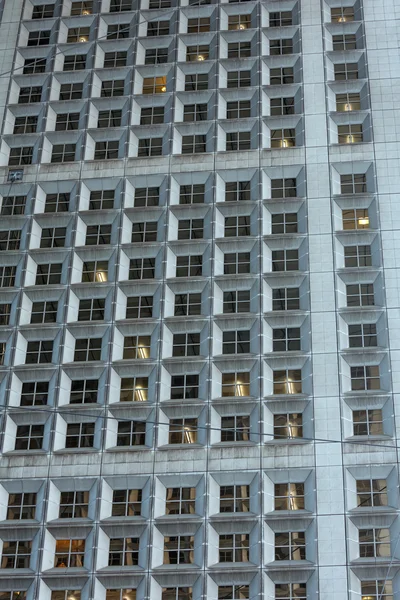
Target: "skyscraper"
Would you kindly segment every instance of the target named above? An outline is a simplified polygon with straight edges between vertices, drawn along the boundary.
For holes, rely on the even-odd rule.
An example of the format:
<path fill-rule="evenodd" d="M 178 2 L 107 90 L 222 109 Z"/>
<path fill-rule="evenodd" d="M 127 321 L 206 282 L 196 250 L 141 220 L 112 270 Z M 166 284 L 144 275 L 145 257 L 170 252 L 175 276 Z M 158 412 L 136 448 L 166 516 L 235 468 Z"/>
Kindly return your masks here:
<path fill-rule="evenodd" d="M 400 107 L 399 0 L 271 0 L 267 1 L 167 0 L 8 0 L 0 8 L 0 113 L 2 126 L 0 166 L 0 600 L 395 600 L 400 598 L 400 511 L 398 453 L 400 406 L 400 273 L 398 212 L 400 172 L 398 111 Z"/>

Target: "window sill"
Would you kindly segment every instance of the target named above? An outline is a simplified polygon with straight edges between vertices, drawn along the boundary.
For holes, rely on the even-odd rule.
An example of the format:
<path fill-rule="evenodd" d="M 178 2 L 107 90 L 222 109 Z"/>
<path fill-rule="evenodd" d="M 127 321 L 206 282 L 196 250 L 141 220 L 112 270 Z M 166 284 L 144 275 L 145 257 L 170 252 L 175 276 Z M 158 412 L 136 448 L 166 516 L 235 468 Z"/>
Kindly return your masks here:
<path fill-rule="evenodd" d="M 148 451 L 152 449 L 151 447 L 144 445 L 139 445 L 135 446 L 116 446 L 104 449 L 108 452 L 114 453 L 119 452 L 132 452 L 143 451 L 147 450 Z"/>

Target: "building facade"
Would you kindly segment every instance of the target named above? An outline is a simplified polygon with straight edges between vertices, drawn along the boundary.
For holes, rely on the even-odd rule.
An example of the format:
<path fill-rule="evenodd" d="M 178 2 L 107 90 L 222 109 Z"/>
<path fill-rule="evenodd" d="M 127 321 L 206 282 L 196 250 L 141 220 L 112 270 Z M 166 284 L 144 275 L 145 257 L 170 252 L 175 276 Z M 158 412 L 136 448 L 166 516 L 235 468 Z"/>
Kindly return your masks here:
<path fill-rule="evenodd" d="M 388 0 L 259 0 L 238 2 L 210 0 L 15 0 L 3 3 L 0 30 L 0 420 L 0 600 L 394 600 L 400 598 L 399 441 L 400 395 L 400 239 L 397 219 L 400 181 L 399 126 L 395 115 L 400 107 L 399 1 Z"/>

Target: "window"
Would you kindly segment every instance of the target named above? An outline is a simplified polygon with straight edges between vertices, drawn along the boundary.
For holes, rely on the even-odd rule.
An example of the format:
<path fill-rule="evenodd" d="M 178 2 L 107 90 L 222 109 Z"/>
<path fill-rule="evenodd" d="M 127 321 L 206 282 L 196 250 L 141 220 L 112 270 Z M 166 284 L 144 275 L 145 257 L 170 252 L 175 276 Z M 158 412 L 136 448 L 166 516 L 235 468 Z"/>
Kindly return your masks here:
<path fill-rule="evenodd" d="M 117 12 L 130 11 L 132 8 L 132 1 L 130 0 L 111 0 L 110 5 L 110 13 Z"/>
<path fill-rule="evenodd" d="M 178 229 L 178 240 L 195 239 L 202 239 L 204 236 L 204 223 L 203 219 L 183 219 L 179 220 Z"/>
<path fill-rule="evenodd" d="M 169 21 L 150 21 L 149 23 L 148 21 L 147 32 L 147 36 L 150 37 L 168 35 L 169 33 Z"/>
<path fill-rule="evenodd" d="M 86 230 L 86 234 L 85 245 L 102 245 L 111 243 L 111 238 L 112 228 L 111 223 L 107 225 L 88 225 Z"/>
<path fill-rule="evenodd" d="M 95 143 L 94 160 L 104 160 L 119 159 L 119 140 L 105 140 L 103 141 L 99 141 Z"/>
<path fill-rule="evenodd" d="M 282 583 L 280 584 L 275 584 L 275 598 L 281 600 L 307 600 L 307 588 L 306 583 Z"/>
<path fill-rule="evenodd" d="M 162 64 L 168 62 L 168 55 L 169 51 L 168 48 L 156 48 L 152 49 L 146 49 L 145 56 L 145 65 L 152 64 Z"/>
<path fill-rule="evenodd" d="M 42 30 L 40 31 L 33 31 L 29 32 L 27 47 L 48 45 L 50 42 L 51 30 Z"/>
<path fill-rule="evenodd" d="M 76 144 L 54 144 L 52 150 L 51 163 L 60 163 L 74 161 L 76 152 Z"/>
<path fill-rule="evenodd" d="M 16 267 L 17 266 L 0 266 L 0 286 L 1 288 L 8 287 L 13 287 L 15 283 Z"/>
<path fill-rule="evenodd" d="M 167 81 L 165 76 L 161 76 L 159 77 L 148 77 L 143 79 L 143 88 L 142 90 L 143 94 L 156 94 L 163 93 L 167 91 Z"/>
<path fill-rule="evenodd" d="M 134 207 L 156 206 L 160 205 L 159 204 L 159 187 L 150 187 L 148 188 L 135 188 Z"/>
<path fill-rule="evenodd" d="M 89 299 L 81 299 L 79 304 L 78 321 L 93 321 L 104 320 L 105 298 L 91 298 Z"/>
<path fill-rule="evenodd" d="M 273 295 L 272 300 L 272 311 L 287 310 L 296 310 L 300 309 L 300 288 L 276 288 L 272 290 Z"/>
<path fill-rule="evenodd" d="M 286 511 L 293 510 L 303 510 L 305 507 L 305 500 L 304 483 L 280 483 L 275 485 L 275 510 L 282 510 Z"/>
<path fill-rule="evenodd" d="M 81 99 L 83 94 L 83 83 L 69 83 L 61 84 L 60 91 L 60 95 L 59 100 L 68 100 Z"/>
<path fill-rule="evenodd" d="M 108 110 L 104 111 L 99 111 L 97 128 L 101 128 L 118 127 L 121 125 L 122 111 L 120 110 Z"/>
<path fill-rule="evenodd" d="M 182 334 L 173 334 L 173 357 L 182 356 L 200 356 L 200 333 L 184 333 Z"/>
<path fill-rule="evenodd" d="M 86 69 L 86 55 L 82 54 L 83 55 L 71 55 L 65 56 L 64 60 L 64 64 L 63 71 L 69 71 L 82 70 Z"/>
<path fill-rule="evenodd" d="M 222 397 L 235 397 L 250 396 L 250 373 L 246 372 L 236 372 L 232 373 L 222 373 Z"/>
<path fill-rule="evenodd" d="M 197 442 L 197 418 L 177 418 L 175 419 L 170 419 L 169 436 L 169 444 L 193 444 Z"/>
<path fill-rule="evenodd" d="M 251 200 L 251 181 L 240 181 L 238 182 L 226 182 L 225 187 L 225 202 L 247 201 Z"/>
<path fill-rule="evenodd" d="M 9 325 L 10 322 L 11 304 L 0 304 L 0 325 Z"/>
<path fill-rule="evenodd" d="M 363 141 L 363 128 L 362 124 L 351 124 L 347 125 L 338 125 L 338 140 L 339 144 L 359 143 Z"/>
<path fill-rule="evenodd" d="M 44 285 L 59 284 L 61 281 L 62 267 L 62 263 L 52 263 L 50 264 L 38 264 L 36 276 L 35 285 Z"/>
<path fill-rule="evenodd" d="M 139 563 L 139 538 L 130 538 L 111 538 L 110 541 L 109 557 L 108 566 L 137 566 Z"/>
<path fill-rule="evenodd" d="M 364 306 L 372 306 L 375 304 L 374 299 L 374 287 L 372 283 L 366 284 L 351 284 L 346 286 L 347 305 L 348 307 L 357 306 L 357 307 Z"/>
<path fill-rule="evenodd" d="M 249 236 L 251 232 L 250 229 L 250 216 L 246 215 L 238 216 L 225 217 L 225 222 L 224 233 L 225 237 Z"/>
<path fill-rule="evenodd" d="M 53 17 L 55 5 L 48 3 L 50 4 L 37 5 L 33 7 L 32 18 L 33 19 L 40 19 L 49 18 Z"/>
<path fill-rule="evenodd" d="M 354 6 L 341 6 L 337 7 L 331 8 L 331 22 L 345 22 L 354 20 Z"/>
<path fill-rule="evenodd" d="M 281 67 L 277 68 L 270 68 L 270 85 L 281 85 L 290 84 L 294 83 L 294 71 L 293 67 Z"/>
<path fill-rule="evenodd" d="M 6 520 L 16 520 L 35 519 L 36 507 L 36 493 L 22 492 L 24 493 L 10 493 L 9 496 L 7 514 Z"/>
<path fill-rule="evenodd" d="M 23 116 L 21 117 L 16 117 L 15 120 L 13 133 L 15 134 L 36 133 L 37 129 L 38 117 L 36 116 Z"/>
<path fill-rule="evenodd" d="M 386 506 L 388 505 L 387 486 L 387 481 L 384 479 L 370 479 L 366 480 L 356 480 L 357 500 L 357 507 L 365 507 Z"/>
<path fill-rule="evenodd" d="M 177 375 L 171 376 L 171 400 L 184 399 L 193 399 L 198 398 L 199 394 L 199 376 L 196 374 L 187 374 L 183 375 Z"/>
<path fill-rule="evenodd" d="M 76 518 L 88 518 L 89 496 L 89 491 L 62 491 L 60 498 L 59 518 L 71 519 Z"/>
<path fill-rule="evenodd" d="M 19 104 L 26 104 L 38 102 L 41 102 L 42 90 L 42 86 L 34 86 L 30 87 L 21 87 L 20 90 L 18 101 Z"/>
<path fill-rule="evenodd" d="M 377 346 L 377 335 L 376 324 L 370 324 L 364 323 L 362 324 L 348 325 L 349 335 L 349 347 L 352 348 L 370 347 Z"/>
<path fill-rule="evenodd" d="M 82 380 L 72 380 L 71 385 L 70 404 L 88 404 L 97 402 L 98 386 L 98 379 L 84 379 Z"/>
<path fill-rule="evenodd" d="M 192 487 L 193 488 L 167 488 L 166 493 L 166 514 L 169 515 L 190 514 L 194 514 L 195 510 L 196 488 Z"/>
<path fill-rule="evenodd" d="M 188 256 L 178 256 L 176 263 L 176 277 L 183 277 L 202 276 L 202 255 L 190 255 Z"/>
<path fill-rule="evenodd" d="M 71 16 L 78 15 L 88 15 L 92 13 L 93 9 L 93 1 L 91 0 L 80 0 L 76 1 L 73 1 L 71 7 Z"/>
<path fill-rule="evenodd" d="M 251 87 L 251 72 L 247 70 L 242 70 L 240 71 L 229 71 L 227 74 L 227 88 L 234 88 Z"/>
<path fill-rule="evenodd" d="M 250 290 L 241 290 L 237 291 L 229 291 L 223 293 L 223 314 L 229 313 L 234 313 L 233 314 L 246 312 L 250 312 Z"/>
<path fill-rule="evenodd" d="M 175 294 L 175 305 L 174 316 L 182 316 L 201 315 L 201 293 L 194 293 L 190 294 Z"/>
<path fill-rule="evenodd" d="M 250 252 L 243 252 L 241 253 L 228 253 L 224 254 L 224 274 L 231 274 L 250 273 Z"/>
<path fill-rule="evenodd" d="M 90 27 L 75 27 L 68 29 L 67 39 L 67 43 L 87 42 L 89 40 L 90 32 Z"/>
<path fill-rule="evenodd" d="M 101 90 L 101 97 L 115 97 L 124 95 L 124 80 L 110 80 L 108 81 L 102 81 Z"/>
<path fill-rule="evenodd" d="M 350 367 L 351 381 L 351 387 L 352 391 L 369 390 L 376 390 L 380 389 L 380 385 L 379 366 L 362 366 Z"/>
<path fill-rule="evenodd" d="M 83 263 L 82 276 L 82 282 L 101 283 L 107 282 L 108 278 L 108 261 L 95 260 L 97 261 L 89 261 Z"/>
<path fill-rule="evenodd" d="M 9 166 L 17 166 L 28 165 L 32 164 L 33 160 L 33 147 L 29 146 L 24 146 L 26 147 L 21 147 L 11 148 L 10 151 L 8 163 Z"/>
<path fill-rule="evenodd" d="M 210 17 L 198 17 L 194 18 L 188 18 L 187 33 L 195 33 L 210 32 Z"/>
<path fill-rule="evenodd" d="M 146 359 L 150 358 L 151 342 L 151 336 L 125 336 L 124 340 L 123 359 Z"/>
<path fill-rule="evenodd" d="M 278 213 L 271 215 L 271 233 L 275 234 L 298 233 L 298 228 L 297 213 Z"/>
<path fill-rule="evenodd" d="M 139 139 L 138 150 L 138 157 L 162 156 L 162 152 L 163 148 L 163 137 Z"/>
<path fill-rule="evenodd" d="M 43 228 L 42 231 L 40 243 L 40 248 L 48 248 L 63 247 L 65 246 L 66 232 L 66 227 L 57 227 L 55 228 Z"/>
<path fill-rule="evenodd" d="M 376 528 L 372 529 L 359 529 L 359 546 L 360 558 L 383 557 L 390 557 L 390 533 L 388 528 L 381 528 L 379 529 Z"/>
<path fill-rule="evenodd" d="M 194 561 L 194 536 L 183 535 L 179 536 L 164 536 L 164 555 L 163 564 L 192 564 Z"/>
<path fill-rule="evenodd" d="M 127 66 L 127 51 L 114 51 L 112 52 L 105 52 L 104 59 L 103 68 L 108 68 L 110 69 Z"/>
<path fill-rule="evenodd" d="M 293 97 L 285 97 L 281 98 L 272 98 L 270 101 L 270 114 L 273 116 L 290 115 L 295 114 L 295 110 L 294 99 Z"/>
<path fill-rule="evenodd" d="M 223 331 L 223 339 L 222 354 L 241 354 L 250 352 L 250 330 L 236 330 L 232 331 Z"/>
<path fill-rule="evenodd" d="M 332 35 L 333 50 L 338 51 L 355 50 L 357 46 L 356 45 L 356 34 L 342 34 L 338 35 Z"/>
<path fill-rule="evenodd" d="M 232 151 L 247 150 L 251 149 L 251 132 L 249 131 L 245 132 L 228 132 L 226 135 L 226 151 Z"/>
<path fill-rule="evenodd" d="M 201 62 L 209 58 L 209 45 L 193 45 L 191 46 L 187 46 L 186 55 L 186 62 Z"/>
<path fill-rule="evenodd" d="M 283 198 L 296 197 L 297 195 L 296 178 L 288 178 L 284 179 L 271 179 L 271 198 Z"/>
<path fill-rule="evenodd" d="M 75 600 L 81 600 L 81 591 L 79 590 L 53 590 L 51 593 L 51 600 L 68 600 L 73 597 L 74 599 Z"/>
<path fill-rule="evenodd" d="M 167 8 L 171 7 L 171 1 L 169 0 L 149 0 L 149 8 L 152 9 L 160 9 Z"/>
<path fill-rule="evenodd" d="M 141 446 L 145 445 L 146 423 L 139 421 L 118 421 L 117 442 L 117 447 L 136 446 L 140 445 Z"/>
<path fill-rule="evenodd" d="M 275 560 L 306 560 L 306 551 L 305 532 L 283 532 L 281 533 L 275 533 Z"/>
<path fill-rule="evenodd" d="M 227 108 L 226 109 L 226 119 L 239 119 L 251 117 L 251 102 L 246 100 L 241 100 L 239 101 L 228 101 L 226 104 Z"/>
<path fill-rule="evenodd" d="M 250 540 L 249 534 L 223 534 L 219 536 L 219 562 L 225 563 L 226 562 L 249 562 Z"/>
<path fill-rule="evenodd" d="M 44 301 L 42 302 L 33 302 L 32 306 L 31 317 L 31 323 L 55 323 L 57 320 L 58 301 Z"/>
<path fill-rule="evenodd" d="M 94 447 L 95 422 L 88 423 L 71 423 L 67 424 L 67 428 L 65 444 L 65 448 L 90 448 Z"/>
<path fill-rule="evenodd" d="M 272 251 L 272 271 L 289 271 L 298 270 L 299 268 L 298 249 L 290 250 L 283 249 L 283 250 Z"/>
<path fill-rule="evenodd" d="M 50 363 L 52 362 L 53 342 L 52 340 L 40 340 L 38 341 L 28 341 L 26 353 L 25 364 L 35 364 Z"/>
<path fill-rule="evenodd" d="M 148 400 L 148 377 L 140 377 L 126 378 L 122 378 L 121 380 L 120 399 L 119 397 L 120 402 L 129 402 L 133 401 L 140 402 L 144 402 Z"/>
<path fill-rule="evenodd" d="M 334 64 L 334 77 L 335 81 L 341 81 L 345 80 L 358 79 L 358 63 L 345 63 L 341 64 Z"/>
<path fill-rule="evenodd" d="M 251 14 L 238 14 L 236 15 L 228 15 L 228 30 L 243 30 L 247 29 L 251 27 Z"/>
<path fill-rule="evenodd" d="M 122 517 L 141 516 L 142 489 L 119 489 L 113 490 L 112 511 L 112 517 Z"/>
<path fill-rule="evenodd" d="M 69 209 L 70 195 L 69 193 L 57 193 L 53 194 L 47 194 L 46 196 L 45 207 L 44 212 L 47 213 L 68 212 Z"/>
<path fill-rule="evenodd" d="M 134 243 L 152 242 L 157 241 L 157 227 L 158 225 L 156 221 L 148 221 L 146 222 L 136 222 L 132 224 L 132 233 L 131 242 Z"/>
<path fill-rule="evenodd" d="M 99 190 L 97 191 L 91 191 L 90 195 L 89 206 L 89 210 L 105 210 L 114 208 L 114 202 L 115 190 Z"/>
<path fill-rule="evenodd" d="M 269 27 L 279 27 L 290 26 L 293 24 L 292 11 L 282 11 L 280 12 L 271 12 L 269 15 Z"/>
<path fill-rule="evenodd" d="M 251 42 L 229 42 L 228 45 L 228 55 L 227 53 L 228 58 L 246 58 L 251 56 Z"/>
<path fill-rule="evenodd" d="M 233 512 L 249 512 L 250 508 L 250 485 L 230 485 L 228 486 L 220 486 L 220 513 Z"/>
<path fill-rule="evenodd" d="M 344 230 L 365 229 L 369 229 L 370 223 L 368 212 L 368 209 L 348 209 L 342 211 L 343 227 Z"/>
<path fill-rule="evenodd" d="M 49 386 L 48 382 L 44 381 L 36 381 L 32 382 L 23 382 L 22 387 L 20 405 L 23 406 L 42 406 L 47 404 L 48 396 L 48 390 Z"/>
<path fill-rule="evenodd" d="M 137 258 L 130 260 L 129 273 L 129 280 L 146 279 L 153 279 L 155 276 L 155 258 Z"/>
<path fill-rule="evenodd" d="M 371 409 L 367 410 L 353 410 L 353 435 L 381 435 L 384 433 L 383 428 L 383 415 L 381 409 Z"/>
<path fill-rule="evenodd" d="M 202 134 L 200 135 L 186 135 L 182 136 L 182 154 L 202 153 L 206 152 L 206 135 Z"/>
<path fill-rule="evenodd" d="M 127 297 L 126 319 L 137 318 L 151 318 L 153 315 L 153 296 L 133 296 L 133 297 Z"/>
<path fill-rule="evenodd" d="M 241 416 L 236 415 L 232 416 L 225 416 L 221 417 L 221 442 L 228 442 L 249 441 L 250 437 L 250 419 L 248 415 Z"/>
<path fill-rule="evenodd" d="M 141 113 L 140 124 L 145 125 L 160 124 L 164 122 L 164 106 L 155 106 L 151 107 L 141 108 Z"/>
<path fill-rule="evenodd" d="M 124 39 L 129 37 L 129 33 L 130 25 L 129 23 L 119 23 L 115 24 L 109 24 L 107 31 L 107 39 L 110 40 Z"/>
<path fill-rule="evenodd" d="M 384 579 L 386 580 L 362 581 L 361 584 L 361 592 L 362 600 L 393 600 L 393 586 L 391 580 Z"/>
<path fill-rule="evenodd" d="M 192 600 L 193 596 L 192 595 L 192 587 L 176 587 L 172 588 L 171 587 L 167 588 L 162 588 L 162 596 L 161 600 Z"/>
<path fill-rule="evenodd" d="M 25 209 L 27 197 L 23 195 L 19 195 L 17 196 L 4 196 L 2 200 L 1 213 L 2 216 L 9 216 L 22 215 L 25 213 Z"/>
<path fill-rule="evenodd" d="M 56 540 L 56 549 L 55 554 L 54 567 L 62 568 L 84 567 L 85 543 L 85 539 L 75 539 L 59 540 Z"/>
<path fill-rule="evenodd" d="M 30 565 L 30 560 L 32 548 L 32 541 L 4 541 L 3 545 L 1 561 L 1 569 L 28 569 Z M 16 598 L 15 594 L 13 597 Z"/>
<path fill-rule="evenodd" d="M 273 371 L 273 394 L 295 394 L 302 393 L 302 378 L 301 369 L 289 369 L 287 370 L 277 370 Z"/>
<path fill-rule="evenodd" d="M 46 58 L 26 58 L 24 62 L 23 74 L 31 74 L 44 73 L 46 70 Z"/>
<path fill-rule="evenodd" d="M 347 93 L 336 94 L 336 110 L 341 112 L 346 111 L 355 111 L 361 109 L 361 102 L 359 93 L 351 93 L 347 92 Z"/>
<path fill-rule="evenodd" d="M 190 185 L 181 185 L 180 187 L 179 204 L 189 204 L 204 203 L 205 199 L 205 184 L 192 184 Z"/>
<path fill-rule="evenodd" d="M 270 55 L 284 55 L 293 53 L 293 41 L 290 37 L 289 39 L 274 39 L 270 40 Z"/>
<path fill-rule="evenodd" d="M 195 73 L 193 74 L 189 74 L 185 75 L 185 91 L 193 91 L 208 90 L 208 73 Z"/>
<path fill-rule="evenodd" d="M 17 425 L 15 444 L 15 450 L 39 450 L 43 449 L 44 429 L 44 425 Z"/>
<path fill-rule="evenodd" d="M 271 130 L 271 148 L 286 148 L 296 146 L 296 136 L 295 129 L 279 129 L 277 130 Z"/>
<path fill-rule="evenodd" d="M 89 361 L 97 361 L 101 360 L 101 354 L 102 338 L 78 338 L 75 343 L 74 362 Z"/>
<path fill-rule="evenodd" d="M 184 105 L 184 121 L 189 122 L 207 120 L 208 117 L 207 112 L 207 104 L 205 103 L 203 104 L 194 104 Z"/>
<path fill-rule="evenodd" d="M 289 413 L 285 414 L 274 414 L 274 439 L 282 439 L 303 438 L 302 413 Z"/>
<path fill-rule="evenodd" d="M 301 348 L 301 337 L 300 328 L 295 328 L 277 328 L 273 329 L 273 351 L 278 352 L 299 351 Z"/>

